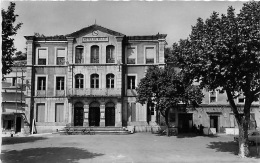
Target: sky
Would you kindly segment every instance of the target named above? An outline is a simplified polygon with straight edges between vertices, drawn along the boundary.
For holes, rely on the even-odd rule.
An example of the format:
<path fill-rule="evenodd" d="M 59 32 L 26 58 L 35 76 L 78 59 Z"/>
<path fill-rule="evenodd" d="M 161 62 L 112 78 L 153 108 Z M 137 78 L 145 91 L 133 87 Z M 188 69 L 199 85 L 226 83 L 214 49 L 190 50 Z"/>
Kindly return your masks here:
<path fill-rule="evenodd" d="M 205 20 L 207 18 L 215 11 L 221 14 L 226 14 L 228 6 L 233 6 L 238 14 L 240 10 L 245 2 L 237 1 L 201 1 L 197 2 L 185 1 L 163 1 L 159 2 L 127 1 L 108 1 L 104 2 L 82 1 L 15 1 L 16 5 L 15 13 L 19 15 L 16 22 L 22 22 L 23 24 L 14 38 L 17 51 L 25 52 L 26 42 L 24 36 L 34 35 L 34 33 L 44 34 L 45 36 L 64 35 L 77 31 L 85 27 L 95 24 L 95 23 L 106 28 L 122 33 L 128 36 L 139 35 L 154 35 L 158 33 L 167 34 L 166 40 L 169 47 L 175 42 L 188 37 L 191 31 L 191 27 L 196 24 L 196 21 L 199 17 Z M 6 9 L 10 2 L 8 1 L 2 1 L 2 8 Z"/>

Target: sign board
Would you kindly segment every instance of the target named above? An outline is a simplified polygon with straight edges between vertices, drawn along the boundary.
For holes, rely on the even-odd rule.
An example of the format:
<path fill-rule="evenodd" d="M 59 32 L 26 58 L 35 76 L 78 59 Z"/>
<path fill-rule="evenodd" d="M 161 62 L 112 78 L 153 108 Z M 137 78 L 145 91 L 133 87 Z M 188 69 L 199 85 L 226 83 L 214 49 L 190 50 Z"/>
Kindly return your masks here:
<path fill-rule="evenodd" d="M 109 40 L 109 38 L 107 37 L 83 37 L 82 40 L 83 43 L 88 42 L 108 42 Z"/>

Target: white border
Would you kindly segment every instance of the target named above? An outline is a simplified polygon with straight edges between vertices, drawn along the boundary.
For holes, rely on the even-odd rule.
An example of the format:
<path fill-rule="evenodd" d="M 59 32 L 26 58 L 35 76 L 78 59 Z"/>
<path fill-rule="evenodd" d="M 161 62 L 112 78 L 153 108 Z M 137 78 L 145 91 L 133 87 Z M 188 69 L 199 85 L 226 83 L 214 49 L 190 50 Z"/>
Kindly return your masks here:
<path fill-rule="evenodd" d="M 74 46 L 73 55 L 73 62 L 71 63 L 78 64 L 83 64 L 87 62 L 85 62 L 86 60 L 86 56 L 85 58 L 86 54 L 86 47 L 84 45 L 78 44 Z M 83 57 L 82 55 L 83 59 L 83 63 L 76 63 L 76 50 L 77 46 L 80 46 L 82 48 L 83 46 L 83 55 L 82 53 Z"/>
<path fill-rule="evenodd" d="M 137 81 L 137 76 L 139 75 L 136 74 L 125 74 L 125 83 L 126 81 L 125 85 L 126 83 L 126 88 L 124 89 L 128 90 L 132 90 L 130 89 L 128 89 L 128 84 L 127 81 L 128 83 L 127 77 L 130 76 L 135 76 L 135 87 L 134 91 L 136 89 L 138 84 L 137 83 L 138 79 Z"/>
<path fill-rule="evenodd" d="M 144 64 L 148 64 L 146 62 L 146 48 L 153 47 L 155 52 L 154 55 L 154 60 L 153 64 L 157 63 L 156 60 L 156 54 L 157 48 L 156 50 L 156 45 L 145 45 L 143 49 L 144 51 L 143 55 L 144 53 Z M 149 64 L 151 64 L 150 62 Z"/>
<path fill-rule="evenodd" d="M 54 61 L 54 65 L 61 66 L 62 66 L 66 65 L 67 59 L 67 53 L 68 55 L 67 47 L 63 47 L 59 46 L 60 47 L 55 47 L 55 50 L 54 55 L 55 53 L 54 57 L 55 55 Z M 59 49 L 65 49 L 65 61 L 64 65 L 57 65 L 57 50 Z"/>
<path fill-rule="evenodd" d="M 35 88 L 36 86 L 35 91 L 35 95 L 37 95 L 38 88 L 37 90 L 38 84 L 37 86 L 38 82 L 38 77 L 46 77 L 46 89 L 45 90 L 47 94 L 48 88 L 48 75 L 35 75 L 36 80 L 35 81 Z"/>
<path fill-rule="evenodd" d="M 66 95 L 66 87 L 67 89 L 66 82 L 66 75 L 54 75 L 54 96 L 56 96 L 56 90 L 57 92 L 56 87 L 56 81 L 57 77 L 64 77 L 64 85 L 65 97 Z"/>
<path fill-rule="evenodd" d="M 130 45 L 131 46 L 126 46 L 125 53 L 126 54 L 125 59 L 125 64 L 128 65 L 133 65 L 137 64 L 137 53 L 138 55 L 137 45 L 132 46 Z M 136 55 L 135 60 L 135 64 L 129 64 L 127 63 L 128 55 L 128 48 L 135 48 Z"/>
<path fill-rule="evenodd" d="M 48 47 L 37 47 L 36 50 L 36 62 L 35 62 L 37 66 L 38 64 L 38 58 L 39 52 L 38 54 L 39 49 L 43 49 L 47 50 L 46 63 L 47 66 L 48 64 L 48 60 L 49 54 Z M 42 66 L 46 66 L 44 65 L 39 65 Z"/>

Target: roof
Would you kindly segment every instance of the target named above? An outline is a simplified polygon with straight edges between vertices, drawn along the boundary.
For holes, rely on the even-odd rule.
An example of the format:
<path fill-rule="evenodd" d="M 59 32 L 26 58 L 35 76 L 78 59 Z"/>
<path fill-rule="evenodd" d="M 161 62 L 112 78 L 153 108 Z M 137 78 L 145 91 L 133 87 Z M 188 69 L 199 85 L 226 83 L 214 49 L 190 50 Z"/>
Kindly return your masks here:
<path fill-rule="evenodd" d="M 98 25 L 97 24 L 93 24 L 95 25 L 92 25 L 88 27 L 86 27 L 70 34 L 66 35 L 68 37 L 77 37 L 83 33 L 93 32 L 91 31 L 95 30 L 98 30 L 103 32 L 106 33 L 116 36 L 123 36 L 121 37 L 125 36 L 124 34 L 114 31 Z"/>
<path fill-rule="evenodd" d="M 127 40 L 152 40 L 165 39 L 167 35 L 168 34 L 159 34 L 159 33 L 156 35 L 152 35 L 138 36 L 127 36 Z"/>

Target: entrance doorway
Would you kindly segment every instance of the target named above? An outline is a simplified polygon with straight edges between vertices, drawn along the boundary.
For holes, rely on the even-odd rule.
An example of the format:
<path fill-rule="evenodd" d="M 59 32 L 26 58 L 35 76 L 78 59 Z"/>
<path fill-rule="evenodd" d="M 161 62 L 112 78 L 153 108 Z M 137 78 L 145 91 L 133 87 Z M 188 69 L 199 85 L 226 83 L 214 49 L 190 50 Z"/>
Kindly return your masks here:
<path fill-rule="evenodd" d="M 99 126 L 100 122 L 100 107 L 99 103 L 95 102 L 94 102 L 90 104 L 89 113 L 89 126 Z"/>
<path fill-rule="evenodd" d="M 114 103 L 108 103 L 106 104 L 105 113 L 105 126 L 115 126 L 115 107 Z"/>
<path fill-rule="evenodd" d="M 187 133 L 192 131 L 193 122 L 192 113 L 181 113 L 179 114 L 178 115 L 178 124 L 179 132 L 182 133 Z"/>
<path fill-rule="evenodd" d="M 16 117 L 16 132 L 21 132 L 21 119 L 22 121 L 21 117 Z"/>
<path fill-rule="evenodd" d="M 83 104 L 79 102 L 80 103 L 76 103 L 74 106 L 74 126 L 83 126 L 84 116 L 83 118 L 84 114 L 84 111 Z"/>
<path fill-rule="evenodd" d="M 218 132 L 218 116 L 210 116 L 210 128 L 216 128 L 216 132 Z"/>

